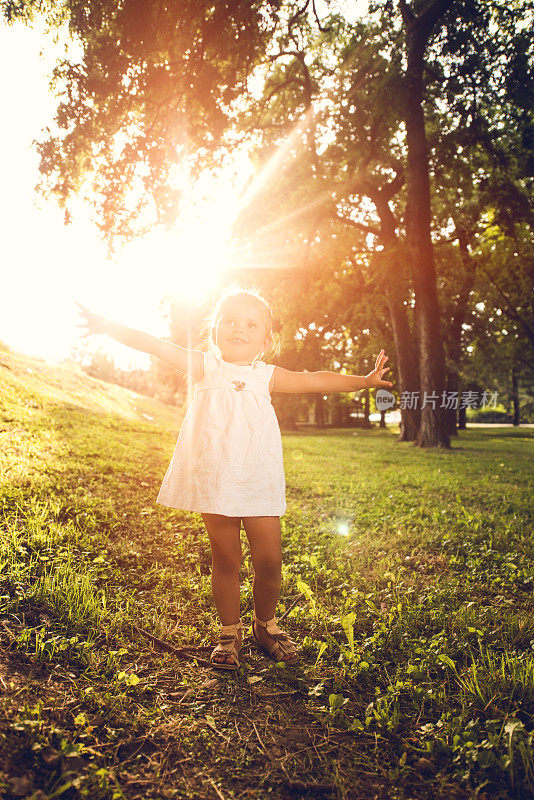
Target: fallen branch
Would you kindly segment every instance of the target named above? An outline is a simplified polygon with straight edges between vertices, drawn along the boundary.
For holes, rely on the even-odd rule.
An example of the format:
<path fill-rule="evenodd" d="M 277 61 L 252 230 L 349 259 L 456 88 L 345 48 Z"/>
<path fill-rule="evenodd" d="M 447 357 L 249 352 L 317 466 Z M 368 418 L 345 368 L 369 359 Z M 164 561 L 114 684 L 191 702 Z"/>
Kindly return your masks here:
<path fill-rule="evenodd" d="M 211 662 L 205 659 L 199 657 L 195 654 L 200 648 L 187 647 L 183 648 L 177 648 L 170 644 L 156 637 L 150 633 L 134 625 L 133 628 L 136 632 L 150 641 L 160 649 L 172 654 L 182 659 L 187 660 L 196 661 L 200 664 L 208 666 L 212 666 Z"/>
<path fill-rule="evenodd" d="M 300 600 L 304 598 L 306 596 L 302 593 L 297 596 L 297 597 L 285 612 L 278 619 L 279 622 L 285 619 L 285 618 L 297 604 Z"/>

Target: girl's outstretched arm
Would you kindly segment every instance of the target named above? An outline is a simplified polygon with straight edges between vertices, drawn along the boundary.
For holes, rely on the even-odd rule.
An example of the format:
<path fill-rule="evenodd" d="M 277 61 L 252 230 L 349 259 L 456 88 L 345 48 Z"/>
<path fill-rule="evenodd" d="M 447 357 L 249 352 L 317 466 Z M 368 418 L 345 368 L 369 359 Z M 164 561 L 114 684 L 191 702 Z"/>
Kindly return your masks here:
<path fill-rule="evenodd" d="M 153 336 L 144 332 L 128 327 L 91 312 L 79 303 L 77 304 L 84 319 L 81 324 L 85 329 L 80 335 L 85 338 L 91 334 L 105 334 L 118 341 L 132 348 L 155 356 L 181 372 L 190 374 L 196 382 L 202 378 L 204 366 L 204 354 L 200 351 L 181 347 L 170 342 Z"/>
<path fill-rule="evenodd" d="M 295 372 L 276 366 L 274 370 L 271 386 L 271 391 L 290 393 L 313 393 L 352 392 L 367 388 L 390 387 L 394 385 L 389 381 L 381 379 L 383 375 L 390 367 L 384 367 L 385 360 L 389 360 L 382 349 L 376 360 L 375 368 L 365 376 L 347 375 L 328 371 L 306 372 Z"/>

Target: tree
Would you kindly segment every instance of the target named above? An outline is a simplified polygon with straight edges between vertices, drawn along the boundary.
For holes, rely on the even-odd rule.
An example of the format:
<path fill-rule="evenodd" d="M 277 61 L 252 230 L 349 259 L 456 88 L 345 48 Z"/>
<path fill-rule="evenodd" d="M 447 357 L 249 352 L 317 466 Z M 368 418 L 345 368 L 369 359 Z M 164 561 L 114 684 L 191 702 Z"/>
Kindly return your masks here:
<path fill-rule="evenodd" d="M 42 144 L 42 168 L 46 180 L 66 204 L 72 193 L 91 183 L 97 191 L 101 227 L 110 237 L 153 222 L 171 224 L 178 207 L 180 186 L 194 170 L 211 165 L 238 142 L 257 143 L 258 166 L 273 179 L 259 192 L 253 188 L 249 213 L 259 221 L 256 241 L 273 264 L 291 259 L 312 277 L 319 256 L 335 276 L 344 275 L 366 289 L 356 302 L 358 314 L 387 304 L 386 332 L 393 331 L 400 390 L 439 392 L 446 373 L 440 327 L 449 296 L 458 298 L 452 327 L 445 337 L 449 353 L 448 385 L 454 385 L 451 363 L 458 363 L 464 318 L 472 305 L 469 271 L 478 264 L 479 232 L 491 215 L 504 227 L 507 205 L 532 228 L 531 178 L 533 154 L 531 37 L 521 22 L 525 11 L 532 16 L 532 2 L 433 0 L 380 4 L 365 20 L 349 21 L 339 12 L 319 21 L 313 2 L 182 3 L 160 7 L 145 0 L 130 0 L 119 8 L 107 0 L 82 4 L 77 0 L 64 6 L 72 30 L 85 50 L 80 63 L 60 63 L 56 75 L 66 88 L 58 112 L 59 133 Z M 421 416 L 404 412 L 402 437 L 422 445 L 447 445 L 449 417 L 427 405 Z M 454 253 L 454 262 L 463 265 L 456 274 L 435 256 L 439 249 Z M 8 16 L 26 12 L 33 4 L 6 4 Z M 449 196 L 436 184 L 451 165 Z M 476 193 L 477 212 L 472 214 L 470 192 Z M 510 68 L 505 67 L 504 55 L 511 54 Z M 451 224 L 457 229 L 451 244 Z"/>
<path fill-rule="evenodd" d="M 35 12 L 45 13 L 51 27 L 66 21 L 71 37 L 82 47 L 81 59 L 74 56 L 60 61 L 54 71 L 54 82 L 60 98 L 54 127 L 40 144 L 42 190 L 56 195 L 69 221 L 72 198 L 84 196 L 96 212 L 96 223 L 109 240 L 142 232 L 158 223 L 172 225 L 179 211 L 181 194 L 187 186 L 191 173 L 211 162 L 228 127 L 232 106 L 244 90 L 251 65 L 264 51 L 274 25 L 273 13 L 279 3 L 257 0 L 249 2 L 192 0 L 163 4 L 145 0 L 127 0 L 119 5 L 113 0 L 73 0 L 45 5 L 29 0 L 4 0 L 3 7 L 6 20 L 30 19 Z"/>
<path fill-rule="evenodd" d="M 348 30 L 339 19 L 329 21 L 322 43 L 328 48 L 328 56 L 320 56 L 303 9 L 289 20 L 284 37 L 280 36 L 270 60 L 274 65 L 265 82 L 265 90 L 247 124 L 261 132 L 262 142 L 275 140 L 279 126 L 305 112 L 309 120 L 301 139 L 299 175 L 308 177 L 308 196 L 299 206 L 306 212 L 300 234 L 309 244 L 322 233 L 321 225 L 333 218 L 375 236 L 379 244 L 373 264 L 384 280 L 375 288 L 385 294 L 394 331 L 401 390 L 442 394 L 444 362 L 432 245 L 430 237 L 430 195 L 422 99 L 423 54 L 433 26 L 447 4 L 435 3 L 425 15 L 417 18 L 405 3 L 402 7 L 407 28 L 408 72 L 404 77 L 400 60 L 393 55 L 388 63 L 387 56 L 398 33 L 394 28 L 384 34 L 382 26 L 361 23 Z M 415 298 L 415 322 L 420 364 L 414 359 L 413 339 L 407 315 L 408 287 L 401 263 L 403 249 L 399 246 L 398 221 L 389 204 L 403 186 L 405 172 L 410 175 L 406 216 Z M 419 431 L 418 445 L 449 445 L 446 414 L 427 405 L 422 413 L 427 421 Z M 415 439 L 421 418 L 419 410 L 404 411 L 401 439 Z M 362 221 L 361 213 L 365 198 L 373 201 L 379 224 Z M 332 82 L 331 62 L 337 57 L 339 65 L 337 90 L 325 91 L 324 86 Z M 291 169 L 278 180 L 276 195 L 285 191 L 287 173 L 296 172 L 294 153 Z M 406 119 L 406 147 L 399 145 L 399 124 Z M 329 100 L 329 114 L 314 113 L 313 102 L 318 106 Z M 335 135 L 337 141 L 320 153 L 318 143 Z M 395 89 L 403 101 L 391 101 Z M 421 363 L 425 381 L 420 385 Z"/>
<path fill-rule="evenodd" d="M 407 208 L 406 213 L 407 235 L 412 257 L 411 262 L 415 299 L 415 321 L 418 348 L 421 392 L 441 396 L 444 389 L 445 363 L 436 282 L 434 254 L 431 236 L 431 206 L 428 150 L 423 105 L 425 54 L 431 34 L 440 19 L 452 4 L 452 0 L 436 0 L 421 13 L 417 14 L 412 6 L 401 0 L 400 7 L 405 31 L 406 63 L 405 81 L 406 85 L 404 116 L 406 127 L 407 161 Z M 450 446 L 447 414 L 441 407 L 435 410 L 427 403 L 421 410 L 421 422 L 416 441 L 419 446 Z"/>
<path fill-rule="evenodd" d="M 440 397 L 446 384 L 449 392 L 458 391 L 463 325 L 472 300 L 476 268 L 476 222 L 485 211 L 479 178 L 480 161 L 472 147 L 463 158 L 450 157 L 456 143 L 472 140 L 471 121 L 461 110 L 470 102 L 473 86 L 485 88 L 485 78 L 492 94 L 502 98 L 506 76 L 495 72 L 501 53 L 514 39 L 519 9 L 497 4 L 484 11 L 475 3 L 401 3 L 407 55 L 406 69 L 398 55 L 402 36 L 394 14 L 382 9 L 380 24 L 363 23 L 347 26 L 338 17 L 327 20 L 318 45 L 303 6 L 290 17 L 269 58 L 270 68 L 263 93 L 245 120 L 271 152 L 292 124 L 297 132 L 299 115 L 304 120 L 299 135 L 292 138 L 291 164 L 279 170 L 276 186 L 263 193 L 257 204 L 272 236 L 277 214 L 286 229 L 290 218 L 295 236 L 284 229 L 278 241 L 299 238 L 307 260 L 334 219 L 376 238 L 371 270 L 384 281 L 375 283 L 378 295 L 385 296 L 394 333 L 401 390 L 419 390 Z M 449 427 L 455 431 L 455 414 L 428 406 L 423 411 L 430 422 L 419 430 L 418 443 L 438 442 L 447 447 Z M 450 224 L 454 225 L 456 249 L 452 251 L 455 268 L 439 276 L 442 297 L 438 303 L 431 223 L 435 242 L 441 237 L 450 250 Z M 447 182 L 455 188 L 437 216 L 431 206 L 429 168 L 434 178 L 445 176 L 447 166 L 452 168 Z M 451 305 L 450 324 L 446 329 L 449 368 L 445 371 L 440 320 L 442 304 Z M 415 439 L 420 423 L 415 410 L 410 414 L 404 412 L 401 439 Z M 505 16 L 509 20 L 496 50 L 491 45 L 490 29 Z M 402 234 L 406 234 L 411 253 L 411 287 L 401 264 L 407 253 Z M 415 304 L 414 331 L 410 329 L 408 314 Z M 419 364 L 414 357 L 414 335 L 420 350 Z M 404 177 L 409 175 L 405 208 L 403 194 Z M 419 383 L 419 369 L 426 373 L 425 386 Z M 335 75 L 336 89 L 325 90 Z M 427 144 L 427 128 L 430 128 L 432 153 Z M 405 139 L 399 127 L 404 118 L 406 125 Z M 274 208 L 275 220 L 269 217 L 268 208 Z M 335 137 L 335 144 L 322 145 Z"/>

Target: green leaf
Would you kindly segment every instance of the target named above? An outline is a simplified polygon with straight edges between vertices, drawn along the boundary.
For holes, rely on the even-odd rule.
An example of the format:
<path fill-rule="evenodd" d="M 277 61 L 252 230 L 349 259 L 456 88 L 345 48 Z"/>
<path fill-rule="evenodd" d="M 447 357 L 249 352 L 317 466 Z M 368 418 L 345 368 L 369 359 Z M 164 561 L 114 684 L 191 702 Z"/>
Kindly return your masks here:
<path fill-rule="evenodd" d="M 329 694 L 329 705 L 332 712 L 339 710 L 347 701 L 342 695 L 334 694 Z"/>
<path fill-rule="evenodd" d="M 438 661 L 439 661 L 445 664 L 451 668 L 452 670 L 456 670 L 456 666 L 454 661 L 448 656 L 445 654 L 438 654 L 437 657 Z"/>
<path fill-rule="evenodd" d="M 344 629 L 346 633 L 351 654 L 353 662 L 355 658 L 354 639 L 354 624 L 356 620 L 356 615 L 354 612 L 350 612 L 350 613 L 342 617 L 341 621 Z"/>
<path fill-rule="evenodd" d="M 315 664 L 316 667 L 318 663 L 322 655 L 323 655 L 327 648 L 327 643 L 323 642 L 322 642 L 319 648 L 318 655 Z"/>
<path fill-rule="evenodd" d="M 297 579 L 297 587 L 298 591 L 305 595 L 307 600 L 313 600 L 313 594 L 311 589 L 308 584 L 300 579 Z"/>

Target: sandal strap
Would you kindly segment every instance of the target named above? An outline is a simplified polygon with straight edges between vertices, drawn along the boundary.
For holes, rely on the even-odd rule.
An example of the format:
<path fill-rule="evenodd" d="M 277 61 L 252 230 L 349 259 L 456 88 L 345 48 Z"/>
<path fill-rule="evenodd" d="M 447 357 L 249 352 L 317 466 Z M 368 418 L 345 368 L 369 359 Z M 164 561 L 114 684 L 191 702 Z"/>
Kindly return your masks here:
<path fill-rule="evenodd" d="M 271 656 L 276 650 L 284 654 L 295 655 L 298 653 L 295 642 L 291 640 L 291 639 L 287 633 L 279 628 L 276 622 L 276 617 L 266 622 L 261 621 L 255 615 L 254 620 L 259 626 L 264 627 L 269 635 L 276 640 L 270 651 Z"/>
<path fill-rule="evenodd" d="M 239 631 L 243 629 L 243 624 L 241 619 L 236 624 L 226 625 L 221 625 L 220 632 L 220 638 L 223 636 L 231 636 L 235 638 L 239 635 Z"/>
<path fill-rule="evenodd" d="M 220 631 L 218 639 L 218 643 L 212 652 L 211 656 L 212 660 L 215 654 L 224 653 L 231 655 L 234 663 L 239 666 L 238 653 L 236 643 L 239 635 L 239 631 L 243 628 L 243 624 L 240 619 L 239 622 L 231 625 L 222 625 Z"/>
<path fill-rule="evenodd" d="M 270 620 L 266 622 L 259 620 L 255 615 L 254 620 L 259 626 L 266 628 L 268 634 L 272 636 L 276 636 L 284 633 L 278 626 L 276 621 L 276 617 L 274 617 Z"/>
<path fill-rule="evenodd" d="M 233 653 L 237 654 L 237 650 L 235 646 L 235 637 L 231 636 L 220 636 L 219 641 L 215 648 L 213 652 L 223 652 Z"/>

